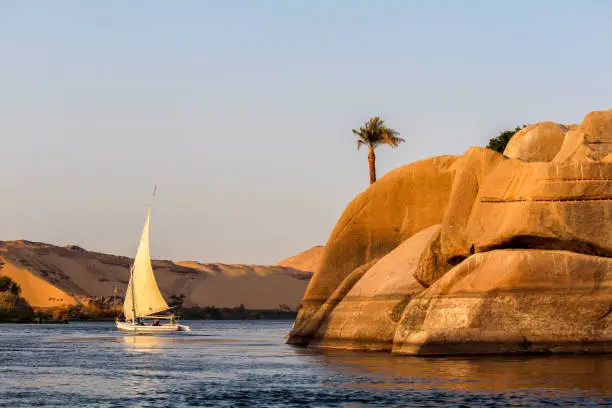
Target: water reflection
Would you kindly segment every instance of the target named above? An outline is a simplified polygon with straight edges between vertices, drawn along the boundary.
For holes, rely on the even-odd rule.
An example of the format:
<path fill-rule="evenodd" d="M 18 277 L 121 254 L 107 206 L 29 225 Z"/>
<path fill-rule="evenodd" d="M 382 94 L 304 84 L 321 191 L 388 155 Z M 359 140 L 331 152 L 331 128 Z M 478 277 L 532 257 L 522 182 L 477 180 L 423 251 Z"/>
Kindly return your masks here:
<path fill-rule="evenodd" d="M 575 395 L 612 396 L 612 355 L 576 356 L 572 355 L 496 357 L 481 357 L 428 358 L 404 356 L 395 356 L 383 353 L 348 352 L 332 350 L 297 350 L 297 353 L 309 358 L 318 364 L 322 364 L 331 375 L 337 375 L 352 379 L 346 386 L 350 387 L 399 388 L 421 388 L 426 389 L 439 388 L 472 392 L 503 392 L 541 388 Z"/>
<path fill-rule="evenodd" d="M 286 345 L 284 335 L 290 327 L 290 322 L 245 321 L 241 322 L 204 321 L 192 323 L 193 332 L 182 334 L 148 335 L 127 335 L 117 332 L 113 323 L 76 323 L 52 328 L 42 325 L 30 328 L 18 325 L 0 325 L 0 406 L 148 406 L 155 407 L 214 406 L 262 406 L 277 407 L 420 406 L 427 407 L 450 406 L 580 406 L 612 403 L 612 356 L 568 356 L 496 358 L 421 358 L 393 356 L 383 353 L 324 351 L 296 348 Z"/>
<path fill-rule="evenodd" d="M 128 335 L 119 337 L 119 339 L 124 347 L 129 351 L 145 353 L 151 353 L 155 354 L 162 353 L 165 346 L 170 342 L 167 338 L 147 335 Z"/>
<path fill-rule="evenodd" d="M 235 339 L 219 338 L 211 338 L 207 336 L 185 335 L 162 335 L 158 336 L 148 335 L 123 335 L 115 339 L 123 345 L 127 351 L 131 351 L 153 353 L 160 353 L 165 350 L 169 350 L 189 344 L 198 343 L 235 343 L 240 341 Z"/>

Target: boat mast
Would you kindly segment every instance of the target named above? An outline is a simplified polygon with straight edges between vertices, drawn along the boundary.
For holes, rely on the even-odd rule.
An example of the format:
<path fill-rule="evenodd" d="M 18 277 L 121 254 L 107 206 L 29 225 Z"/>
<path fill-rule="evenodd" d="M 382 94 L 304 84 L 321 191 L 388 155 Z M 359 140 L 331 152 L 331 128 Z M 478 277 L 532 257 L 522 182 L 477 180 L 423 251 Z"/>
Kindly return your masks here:
<path fill-rule="evenodd" d="M 134 269 L 134 265 L 133 263 L 130 270 L 131 278 L 131 282 L 132 302 L 132 313 L 133 311 L 132 323 L 134 323 L 136 319 L 135 299 L 134 284 L 134 273 L 133 275 Z"/>
<path fill-rule="evenodd" d="M 134 324 L 136 320 L 135 295 L 134 286 L 135 288 L 134 273 L 134 268 L 135 264 L 133 262 L 130 270 L 131 278 L 132 305 L 132 309 L 133 315 L 132 321 Z M 149 211 L 152 206 L 156 191 L 157 186 L 155 184 L 154 188 L 149 206 Z"/>
<path fill-rule="evenodd" d="M 149 205 L 149 208 L 152 207 L 153 202 L 155 197 L 157 185 L 155 185 L 154 188 L 152 195 L 151 201 Z"/>

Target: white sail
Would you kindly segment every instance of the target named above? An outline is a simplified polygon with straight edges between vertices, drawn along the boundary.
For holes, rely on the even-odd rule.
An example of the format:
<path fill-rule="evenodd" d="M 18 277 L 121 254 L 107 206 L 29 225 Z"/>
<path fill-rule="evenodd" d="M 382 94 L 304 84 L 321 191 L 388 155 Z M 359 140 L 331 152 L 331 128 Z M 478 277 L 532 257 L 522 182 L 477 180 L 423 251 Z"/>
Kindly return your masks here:
<path fill-rule="evenodd" d="M 126 293 L 124 304 L 124 313 L 127 321 L 134 319 L 134 312 L 136 317 L 143 317 L 166 310 L 170 308 L 163 298 L 156 281 L 152 268 L 149 250 L 149 227 L 150 209 L 149 209 L 134 262 L 133 269 Z"/>

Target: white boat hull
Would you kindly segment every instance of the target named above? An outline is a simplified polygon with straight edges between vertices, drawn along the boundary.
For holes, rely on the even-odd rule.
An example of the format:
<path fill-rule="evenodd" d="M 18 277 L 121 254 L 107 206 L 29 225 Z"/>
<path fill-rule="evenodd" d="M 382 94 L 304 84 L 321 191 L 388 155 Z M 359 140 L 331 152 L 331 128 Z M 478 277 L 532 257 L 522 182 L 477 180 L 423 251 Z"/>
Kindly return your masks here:
<path fill-rule="evenodd" d="M 161 324 L 158 326 L 144 325 L 140 325 L 129 322 L 116 322 L 116 325 L 119 331 L 121 331 L 139 334 L 155 334 L 176 332 L 183 331 L 191 331 L 190 327 L 185 325 L 175 324 Z"/>

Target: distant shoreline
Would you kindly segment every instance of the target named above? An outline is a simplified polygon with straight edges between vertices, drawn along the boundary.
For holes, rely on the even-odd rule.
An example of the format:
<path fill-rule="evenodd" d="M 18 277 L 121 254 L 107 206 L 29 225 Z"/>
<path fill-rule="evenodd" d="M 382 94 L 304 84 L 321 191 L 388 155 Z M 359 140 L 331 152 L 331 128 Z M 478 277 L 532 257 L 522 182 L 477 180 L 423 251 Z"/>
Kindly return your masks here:
<path fill-rule="evenodd" d="M 204 308 L 197 308 L 177 309 L 176 314 L 181 321 L 194 320 L 214 320 L 233 321 L 256 320 L 295 320 L 297 316 L 297 311 L 277 310 L 265 310 L 237 308 L 225 308 L 208 307 Z M 117 316 L 106 316 L 86 317 L 76 316 L 65 319 L 55 319 L 51 317 L 39 317 L 33 316 L 29 317 L 21 316 L 23 317 L 0 318 L 0 323 L 19 324 L 66 324 L 70 322 L 114 322 Z"/>

